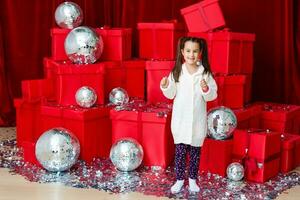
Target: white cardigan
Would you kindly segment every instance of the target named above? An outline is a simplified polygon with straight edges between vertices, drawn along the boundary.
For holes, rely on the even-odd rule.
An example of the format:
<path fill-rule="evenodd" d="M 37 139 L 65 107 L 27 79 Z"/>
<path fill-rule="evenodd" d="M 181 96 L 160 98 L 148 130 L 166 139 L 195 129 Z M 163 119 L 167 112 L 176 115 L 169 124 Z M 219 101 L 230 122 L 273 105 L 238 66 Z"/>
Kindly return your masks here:
<path fill-rule="evenodd" d="M 181 74 L 178 81 L 176 84 L 171 72 L 168 78 L 169 84 L 167 88 L 160 87 L 163 93 L 166 97 L 170 99 L 174 99 L 172 115 L 171 128 L 175 144 L 184 143 L 193 146 L 198 147 L 202 146 L 205 138 L 207 134 L 207 121 L 206 102 L 216 99 L 217 95 L 217 86 L 215 81 L 212 76 L 207 74 L 203 74 L 204 68 L 202 65 L 200 65 L 198 71 L 191 75 L 187 70 L 185 64 L 183 64 Z M 200 81 L 203 79 L 206 81 L 209 88 L 208 92 L 203 92 L 200 85 Z"/>

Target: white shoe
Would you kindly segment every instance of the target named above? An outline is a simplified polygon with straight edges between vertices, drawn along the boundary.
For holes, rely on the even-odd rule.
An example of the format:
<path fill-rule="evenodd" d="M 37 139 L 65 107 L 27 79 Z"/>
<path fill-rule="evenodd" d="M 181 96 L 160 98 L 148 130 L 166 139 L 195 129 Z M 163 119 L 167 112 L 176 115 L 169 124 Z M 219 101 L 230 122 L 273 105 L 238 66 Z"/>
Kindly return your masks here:
<path fill-rule="evenodd" d="M 192 192 L 196 192 L 196 193 L 200 191 L 200 189 L 196 182 L 196 179 L 193 179 L 189 178 L 189 191 Z"/>
<path fill-rule="evenodd" d="M 175 184 L 171 187 L 171 193 L 174 194 L 179 193 L 182 189 L 184 184 L 184 180 L 177 180 Z"/>

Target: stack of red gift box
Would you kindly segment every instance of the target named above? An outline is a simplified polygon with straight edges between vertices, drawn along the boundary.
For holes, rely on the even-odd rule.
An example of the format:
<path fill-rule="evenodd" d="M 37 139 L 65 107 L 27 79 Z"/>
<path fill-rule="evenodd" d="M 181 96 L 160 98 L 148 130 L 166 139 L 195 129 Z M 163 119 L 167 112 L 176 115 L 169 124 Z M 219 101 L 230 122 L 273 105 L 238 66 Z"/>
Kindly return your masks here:
<path fill-rule="evenodd" d="M 90 161 L 95 157 L 108 157 L 112 143 L 126 137 L 134 138 L 143 146 L 145 155 L 143 164 L 147 166 L 160 166 L 164 168 L 170 165 L 174 157 L 174 146 L 170 128 L 170 121 L 171 117 L 170 106 L 172 102 L 164 97 L 159 86 L 161 78 L 169 74 L 174 66 L 178 39 L 182 36 L 186 35 L 204 38 L 207 42 L 211 67 L 218 86 L 218 98 L 208 104 L 208 108 L 219 106 L 226 106 L 233 109 L 237 117 L 238 125 L 233 137 L 226 140 L 215 140 L 207 138 L 203 144 L 200 162 L 200 170 L 226 176 L 226 168 L 231 162 L 236 161 L 242 162 L 245 168 L 245 179 L 257 182 L 263 182 L 276 175 L 280 171 L 285 173 L 300 165 L 300 127 L 300 106 L 284 105 L 269 103 L 262 103 L 248 104 L 251 100 L 251 83 L 253 67 L 253 43 L 255 39 L 255 34 L 233 32 L 226 28 L 222 12 L 217 0 L 205 0 L 181 10 L 189 32 L 187 34 L 183 25 L 175 20 L 152 23 L 138 23 L 137 27 L 139 38 L 139 58 L 134 60 L 131 56 L 132 44 L 132 30 L 128 28 L 115 28 L 105 27 L 93 29 L 103 38 L 104 49 L 99 61 L 93 64 L 79 65 L 74 64 L 69 61 L 64 49 L 64 41 L 70 29 L 51 28 L 52 46 L 52 58 L 44 58 L 44 70 L 45 78 L 40 80 L 27 80 L 22 82 L 22 98 L 14 101 L 17 112 L 17 143 L 24 148 L 24 156 L 27 161 L 37 163 L 34 154 L 35 143 L 41 134 L 48 129 L 56 127 L 64 127 L 70 130 L 78 137 L 82 149 L 80 158 L 86 161 Z M 122 87 L 127 91 L 130 97 L 137 97 L 146 101 L 128 110 L 117 110 L 105 105 L 108 101 L 109 92 L 115 87 Z M 96 91 L 98 98 L 95 106 L 91 108 L 80 108 L 75 101 L 75 91 L 82 86 L 90 86 Z"/>
<path fill-rule="evenodd" d="M 226 169 L 229 164 L 234 161 L 242 162 L 245 168 L 245 179 L 257 182 L 263 182 L 275 176 L 280 172 L 286 173 L 299 165 L 297 155 L 297 145 L 300 141 L 299 130 L 300 106 L 286 105 L 278 105 L 263 103 L 248 104 L 251 102 L 251 87 L 253 67 L 253 43 L 255 40 L 255 34 L 233 32 L 226 28 L 222 12 L 217 0 L 205 0 L 180 10 L 185 20 L 188 30 L 188 36 L 200 37 L 207 41 L 210 65 L 218 86 L 218 98 L 212 102 L 208 102 L 208 109 L 217 106 L 224 106 L 232 108 L 237 117 L 237 129 L 234 133 L 234 137 L 226 140 L 220 140 L 206 139 L 202 148 L 202 152 L 200 160 L 200 170 L 226 176 Z M 274 152 L 266 155 L 261 152 Z M 271 136 L 276 134 L 276 138 Z M 243 143 L 243 147 L 239 146 Z"/>

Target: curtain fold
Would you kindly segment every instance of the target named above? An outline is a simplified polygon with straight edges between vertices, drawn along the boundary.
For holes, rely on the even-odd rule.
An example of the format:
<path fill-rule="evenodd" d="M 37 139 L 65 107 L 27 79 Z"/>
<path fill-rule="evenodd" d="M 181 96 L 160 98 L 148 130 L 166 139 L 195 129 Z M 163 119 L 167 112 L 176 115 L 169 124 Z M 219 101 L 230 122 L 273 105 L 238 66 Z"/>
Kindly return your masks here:
<path fill-rule="evenodd" d="M 219 0 L 226 22 L 226 26 L 235 32 L 256 33 L 256 40 L 254 46 L 254 67 L 252 89 L 253 100 L 300 104 L 300 60 L 299 55 L 300 41 L 299 20 L 300 16 L 299 12 L 300 8 L 298 0 L 270 0 L 266 1 L 256 0 Z M 50 28 L 55 26 L 54 15 L 56 7 L 64 0 L 1 0 L 0 5 L 0 16 L 2 32 L 2 38 L 0 35 L 0 47 L 4 47 L 0 55 L 0 97 L 1 103 L 0 118 L 7 118 L 7 113 L 13 113 L 12 99 L 21 96 L 21 80 L 43 78 L 42 58 L 51 56 L 51 45 Z M 113 27 L 133 27 L 133 54 L 137 57 L 137 35 L 136 24 L 143 21 L 148 22 L 158 22 L 162 20 L 176 19 L 183 22 L 180 9 L 199 1 L 197 0 L 92 0 L 74 0 L 82 9 L 84 13 L 84 25 L 95 27 L 107 25 Z"/>

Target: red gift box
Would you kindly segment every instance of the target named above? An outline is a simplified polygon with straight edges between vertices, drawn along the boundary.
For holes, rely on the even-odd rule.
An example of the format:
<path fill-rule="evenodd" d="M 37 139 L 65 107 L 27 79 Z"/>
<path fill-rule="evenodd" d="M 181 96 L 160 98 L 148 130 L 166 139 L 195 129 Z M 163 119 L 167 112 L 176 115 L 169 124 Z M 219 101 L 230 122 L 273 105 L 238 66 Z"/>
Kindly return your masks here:
<path fill-rule="evenodd" d="M 125 83 L 125 87 L 130 97 L 139 97 L 140 99 L 144 99 L 145 97 L 145 73 L 146 61 L 142 60 L 128 60 L 122 62 L 122 68 L 123 66 L 126 70 L 126 76 Z"/>
<path fill-rule="evenodd" d="M 23 99 L 27 101 L 36 101 L 42 98 L 51 99 L 55 99 L 54 86 L 52 80 L 48 79 L 38 79 L 36 80 L 25 80 L 21 82 L 22 94 Z"/>
<path fill-rule="evenodd" d="M 299 134 L 298 129 L 299 123 L 298 125 L 299 121 L 300 106 L 296 105 L 279 104 L 275 103 L 265 103 L 260 102 L 256 103 L 262 105 L 261 126 L 263 128 L 267 128 L 275 131 L 293 133 Z"/>
<path fill-rule="evenodd" d="M 160 166 L 164 168 L 170 165 L 173 159 L 174 153 L 174 144 L 170 129 L 170 122 L 171 118 L 170 114 L 160 116 L 159 114 L 155 112 L 121 111 L 111 110 L 110 115 L 112 122 L 112 144 L 121 139 L 129 137 L 135 139 L 142 145 L 144 152 L 144 157 L 143 162 L 145 166 Z"/>
<path fill-rule="evenodd" d="M 36 157 L 35 152 L 35 147 L 36 143 L 34 142 L 24 142 L 26 141 L 22 142 L 23 153 L 24 161 L 25 161 L 30 163 L 41 167 L 41 166 L 39 162 Z"/>
<path fill-rule="evenodd" d="M 280 159 L 281 137 L 280 133 L 276 132 L 271 132 L 263 130 L 240 130 L 236 129 L 234 132 L 234 136 L 233 153 L 234 161 L 238 160 L 244 162 L 245 170 L 245 176 L 247 180 L 261 183 L 275 176 L 279 173 L 280 167 Z"/>
<path fill-rule="evenodd" d="M 205 0 L 198 3 L 192 5 L 188 7 L 181 9 L 181 14 L 182 14 L 184 18 L 189 31 L 192 32 L 203 32 L 210 31 L 217 28 L 222 27 L 225 25 L 223 14 L 219 5 L 218 0 Z"/>
<path fill-rule="evenodd" d="M 244 94 L 245 76 L 243 75 L 232 75 L 228 76 L 216 76 L 215 78 L 218 88 L 218 95 L 217 99 L 218 105 L 221 105 L 226 106 L 233 109 L 243 108 L 245 103 L 244 98 Z"/>
<path fill-rule="evenodd" d="M 206 138 L 201 149 L 200 163 L 200 167 L 199 170 L 201 171 L 214 173 L 224 177 L 226 176 L 226 172 L 227 166 L 231 163 L 232 159 L 232 153 L 233 141 L 232 139 L 228 140 L 216 140 L 208 138 Z"/>
<path fill-rule="evenodd" d="M 260 122 L 261 106 L 259 105 L 250 105 L 246 107 L 241 109 L 237 109 L 233 110 L 237 118 L 237 128 L 240 129 L 259 128 L 260 128 Z"/>
<path fill-rule="evenodd" d="M 295 168 L 295 156 L 296 158 L 295 149 L 295 137 L 300 137 L 295 135 L 289 134 L 284 134 L 282 135 L 281 146 L 281 170 L 279 170 L 283 173 L 286 173 L 290 171 Z"/>
<path fill-rule="evenodd" d="M 169 75 L 173 68 L 176 62 L 172 61 L 146 61 L 147 84 L 147 101 L 151 103 L 162 102 L 168 102 L 172 101 L 170 100 L 165 97 L 160 89 L 160 82 L 162 78 Z"/>
<path fill-rule="evenodd" d="M 103 52 L 100 58 L 102 60 L 118 61 L 123 60 L 130 59 L 131 57 L 132 41 L 132 29 L 130 28 L 114 28 L 105 27 L 101 28 L 98 28 L 94 30 L 102 37 L 104 45 Z"/>
<path fill-rule="evenodd" d="M 278 132 L 273 132 L 262 129 L 254 129 L 244 130 L 236 129 L 233 134 L 234 142 L 233 153 L 234 157 L 241 158 L 245 157 L 245 156 L 253 158 L 259 160 L 259 161 L 264 160 L 276 154 L 280 153 L 281 139 L 281 134 Z"/>
<path fill-rule="evenodd" d="M 16 109 L 16 132 L 17 146 L 21 146 L 23 142 L 34 142 L 36 138 L 35 136 L 40 132 L 40 112 L 41 100 L 33 101 L 29 102 L 23 99 L 14 99 L 14 105 Z"/>
<path fill-rule="evenodd" d="M 231 32 L 226 29 L 221 31 L 216 32 L 204 33 L 189 33 L 188 36 L 200 37 L 206 39 L 208 45 L 209 57 L 212 72 L 217 73 L 225 74 L 232 73 L 237 73 L 252 74 L 253 68 L 253 43 L 255 39 L 255 34 L 245 33 L 241 33 Z"/>
<path fill-rule="evenodd" d="M 57 71 L 56 68 L 55 60 L 54 60 L 51 58 L 44 57 L 43 61 L 44 73 L 44 77 L 47 79 L 55 80 L 56 78 Z"/>
<path fill-rule="evenodd" d="M 104 65 L 100 63 L 82 65 L 70 64 L 70 62 L 54 62 L 57 73 L 56 80 L 56 93 L 57 97 L 56 98 L 58 103 L 62 105 L 76 105 L 75 95 L 78 89 L 83 86 L 88 86 L 92 88 L 96 91 L 97 97 L 96 104 L 104 104 L 104 71 L 105 73 Z"/>
<path fill-rule="evenodd" d="M 252 94 L 252 74 L 245 74 L 246 78 L 245 79 L 244 98 L 245 103 L 247 103 L 251 102 Z"/>
<path fill-rule="evenodd" d="M 52 59 L 56 61 L 63 60 L 68 60 L 68 58 L 65 51 L 64 46 L 64 42 L 68 34 L 71 30 L 71 29 L 53 28 L 51 28 L 51 32 L 52 42 Z"/>
<path fill-rule="evenodd" d="M 139 57 L 149 59 L 175 59 L 176 55 L 176 51 L 178 40 L 181 37 L 185 35 L 184 29 L 182 25 L 175 22 L 167 22 L 163 23 L 138 23 L 139 39 Z"/>
<path fill-rule="evenodd" d="M 56 105 L 42 105 L 41 109 L 42 121 L 42 130 L 40 134 L 52 128 L 58 127 L 62 127 L 67 129 L 71 131 L 78 139 L 80 143 L 80 158 L 88 162 L 89 162 L 95 157 L 108 157 L 110 152 L 111 144 L 111 122 L 109 118 L 109 107 L 93 107 L 88 109 L 76 107 L 63 107 Z"/>

